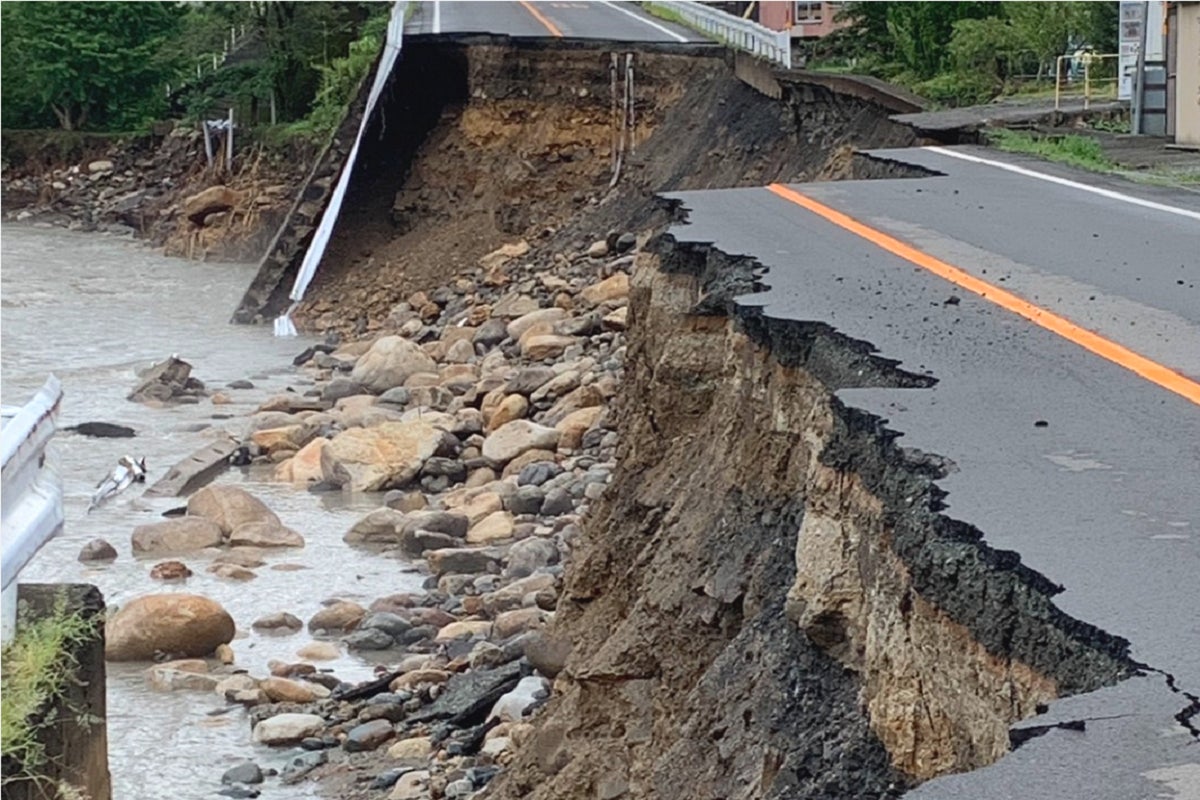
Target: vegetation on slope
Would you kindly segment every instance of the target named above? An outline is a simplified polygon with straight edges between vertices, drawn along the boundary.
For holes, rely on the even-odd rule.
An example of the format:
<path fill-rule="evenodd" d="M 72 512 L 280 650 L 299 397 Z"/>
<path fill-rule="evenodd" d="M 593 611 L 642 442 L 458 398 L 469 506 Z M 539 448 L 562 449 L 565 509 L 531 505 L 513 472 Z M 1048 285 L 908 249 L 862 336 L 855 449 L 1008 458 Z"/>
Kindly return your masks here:
<path fill-rule="evenodd" d="M 46 128 L 113 132 L 144 130 L 155 120 L 182 116 L 193 120 L 235 107 L 238 119 L 256 123 L 304 123 L 294 128 L 299 133 L 328 132 L 378 53 L 390 5 L 367 2 L 293 2 L 274 0 L 262 3 L 226 2 L 182 3 L 158 2 L 125 3 L 115 2 L 4 3 L 1 8 L 3 44 L 2 123 L 5 128 L 31 129 Z"/>
<path fill-rule="evenodd" d="M 851 69 L 902 84 L 942 105 L 968 105 L 1029 88 L 1052 88 L 1058 56 L 1084 49 L 1100 54 L 1116 52 L 1118 2 L 966 2 L 847 2 L 838 16 L 850 25 L 811 45 L 810 66 L 817 68 Z"/>
<path fill-rule="evenodd" d="M 39 718 L 72 680 L 77 665 L 74 654 L 79 644 L 93 634 L 95 622 L 66 609 L 65 597 L 60 599 L 52 613 L 36 619 L 22 620 L 13 639 L 4 646 L 0 659 L 0 715 L 2 719 L 0 730 L 0 752 L 4 754 L 5 768 L 2 782 L 34 779 L 45 760 L 44 748 L 38 736 L 41 726 L 53 720 Z"/>

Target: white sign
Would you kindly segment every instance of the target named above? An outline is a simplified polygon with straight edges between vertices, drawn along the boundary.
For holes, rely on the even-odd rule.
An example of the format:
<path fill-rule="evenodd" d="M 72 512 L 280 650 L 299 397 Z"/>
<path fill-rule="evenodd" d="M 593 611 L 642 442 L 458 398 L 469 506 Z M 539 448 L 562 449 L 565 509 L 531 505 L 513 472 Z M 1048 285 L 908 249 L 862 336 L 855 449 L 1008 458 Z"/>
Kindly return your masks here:
<path fill-rule="evenodd" d="M 1141 44 L 1145 3 L 1127 0 L 1123 0 L 1120 4 L 1119 27 L 1118 100 L 1132 100 L 1139 52 Z"/>

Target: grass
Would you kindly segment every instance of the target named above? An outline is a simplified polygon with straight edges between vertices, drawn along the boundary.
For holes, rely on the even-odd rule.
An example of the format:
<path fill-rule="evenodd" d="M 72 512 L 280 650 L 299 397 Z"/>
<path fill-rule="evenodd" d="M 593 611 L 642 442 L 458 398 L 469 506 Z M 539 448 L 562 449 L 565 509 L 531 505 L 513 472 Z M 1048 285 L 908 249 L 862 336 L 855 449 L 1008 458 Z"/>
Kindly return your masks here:
<path fill-rule="evenodd" d="M 1096 140 L 1088 136 L 1072 135 L 1053 137 L 1040 136 L 1029 132 L 1004 129 L 997 129 L 988 132 L 989 143 L 1001 150 L 1040 156 L 1046 159 L 1091 171 L 1116 175 L 1138 183 L 1193 190 L 1200 188 L 1200 168 L 1189 165 L 1177 166 L 1157 165 L 1148 170 L 1137 170 L 1126 168 L 1110 159 Z"/>
<path fill-rule="evenodd" d="M 649 14 L 658 18 L 690 29 L 691 27 L 680 14 L 669 8 L 661 6 L 652 2 L 644 2 L 641 7 Z"/>
<path fill-rule="evenodd" d="M 1097 141 L 1087 136 L 1069 135 L 1058 137 L 1042 137 L 1023 131 L 998 129 L 988 132 L 989 143 L 1003 151 L 1036 155 L 1049 160 L 1097 172 L 1114 172 L 1118 166 L 1109 159 Z"/>
<path fill-rule="evenodd" d="M 1200 189 L 1200 168 L 1171 169 L 1167 167 L 1159 166 L 1147 171 L 1119 171 L 1120 176 L 1135 182 L 1158 186 L 1189 189 L 1194 190 Z"/>
<path fill-rule="evenodd" d="M 39 730 L 38 715 L 61 694 L 78 665 L 73 654 L 77 646 L 93 634 L 95 622 L 66 611 L 65 596 L 57 603 L 53 612 L 39 619 L 21 620 L 16 633 L 0 654 L 2 673 L 0 680 L 0 753 L 20 765 L 20 772 L 13 774 L 6 773 L 0 783 L 33 777 L 44 762 L 45 754 L 38 736 Z"/>

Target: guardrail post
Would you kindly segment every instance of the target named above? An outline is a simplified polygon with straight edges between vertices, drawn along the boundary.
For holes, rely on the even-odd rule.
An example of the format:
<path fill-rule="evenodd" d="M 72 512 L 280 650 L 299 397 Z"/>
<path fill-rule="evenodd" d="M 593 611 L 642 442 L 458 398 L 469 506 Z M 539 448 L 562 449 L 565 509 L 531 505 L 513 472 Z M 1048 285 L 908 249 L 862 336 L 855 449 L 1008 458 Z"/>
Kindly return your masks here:
<path fill-rule="evenodd" d="M 61 383 L 52 374 L 35 396 L 24 406 L 12 413 L 5 409 L 7 420 L 0 435 L 0 450 L 2 454 L 0 493 L 3 535 L 0 562 L 2 577 L 0 604 L 0 640 L 7 641 L 15 629 L 18 578 L 22 570 L 46 542 L 61 530 L 63 523 L 62 492 L 58 477 L 45 463 L 45 449 L 55 429 L 54 421 L 62 396 Z"/>

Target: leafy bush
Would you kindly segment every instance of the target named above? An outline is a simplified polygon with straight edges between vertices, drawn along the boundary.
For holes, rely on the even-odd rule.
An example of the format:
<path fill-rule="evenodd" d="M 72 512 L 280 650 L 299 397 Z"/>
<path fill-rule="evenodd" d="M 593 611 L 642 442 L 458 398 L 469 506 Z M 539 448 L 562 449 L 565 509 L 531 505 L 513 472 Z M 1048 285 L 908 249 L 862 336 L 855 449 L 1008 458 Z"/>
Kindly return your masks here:
<path fill-rule="evenodd" d="M 347 108 L 356 95 L 360 84 L 366 78 L 380 53 L 385 38 L 388 21 L 387 14 L 371 18 L 364 26 L 362 35 L 349 45 L 349 53 L 344 57 L 332 59 L 328 65 L 320 67 L 320 83 L 312 110 L 306 119 L 307 127 L 318 133 L 330 134 L 343 119 Z"/>
<path fill-rule="evenodd" d="M 986 103 L 996 97 L 999 92 L 994 78 L 981 73 L 950 72 L 939 75 L 931 79 L 910 85 L 913 91 L 941 106 L 956 107 Z"/>
<path fill-rule="evenodd" d="M 4 782 L 26 778 L 34 774 L 44 762 L 45 754 L 38 736 L 37 715 L 59 696 L 72 677 L 72 672 L 77 666 L 73 652 L 78 645 L 93 634 L 95 622 L 67 611 L 64 597 L 56 606 L 53 612 L 41 618 L 21 621 L 15 636 L 3 649 L 0 700 L 2 723 L 0 730 L 0 752 L 21 767 L 16 774 L 5 773 Z"/>

